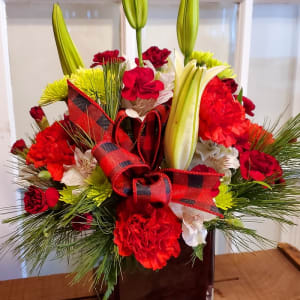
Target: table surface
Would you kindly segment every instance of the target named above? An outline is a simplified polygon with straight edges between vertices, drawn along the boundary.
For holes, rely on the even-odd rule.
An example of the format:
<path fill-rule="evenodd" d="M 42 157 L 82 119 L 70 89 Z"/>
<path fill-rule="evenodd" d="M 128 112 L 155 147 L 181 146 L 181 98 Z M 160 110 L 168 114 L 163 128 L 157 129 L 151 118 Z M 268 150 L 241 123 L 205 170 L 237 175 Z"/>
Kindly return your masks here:
<path fill-rule="evenodd" d="M 216 256 L 215 285 L 215 296 L 214 300 L 300 300 L 300 272 L 277 248 L 272 250 L 260 251 L 251 253 L 229 254 Z M 0 300 L 65 300 L 69 299 L 86 300 L 96 299 L 93 291 L 89 291 L 88 285 L 78 284 L 72 287 L 69 287 L 70 277 L 66 277 L 66 274 L 55 275 L 5 281 L 0 281 Z"/>
<path fill-rule="evenodd" d="M 232 254 L 216 256 L 215 285 L 215 300 L 300 300 L 300 271 L 277 249 L 248 253 Z"/>

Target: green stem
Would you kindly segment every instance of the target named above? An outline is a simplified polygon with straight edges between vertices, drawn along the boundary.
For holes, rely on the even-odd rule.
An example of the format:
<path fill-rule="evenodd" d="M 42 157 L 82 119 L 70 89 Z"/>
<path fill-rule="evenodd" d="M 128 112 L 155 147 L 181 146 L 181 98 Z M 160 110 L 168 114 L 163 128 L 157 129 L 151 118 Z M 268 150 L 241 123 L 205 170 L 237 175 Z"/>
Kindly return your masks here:
<path fill-rule="evenodd" d="M 188 65 L 187 64 L 189 61 L 189 57 L 187 56 L 185 56 L 184 61 L 184 65 Z"/>
<path fill-rule="evenodd" d="M 136 30 L 136 34 L 137 48 L 139 60 L 139 64 L 141 68 L 142 67 L 144 66 L 142 56 L 142 41 L 141 30 L 142 30 L 141 28 L 137 28 Z"/>

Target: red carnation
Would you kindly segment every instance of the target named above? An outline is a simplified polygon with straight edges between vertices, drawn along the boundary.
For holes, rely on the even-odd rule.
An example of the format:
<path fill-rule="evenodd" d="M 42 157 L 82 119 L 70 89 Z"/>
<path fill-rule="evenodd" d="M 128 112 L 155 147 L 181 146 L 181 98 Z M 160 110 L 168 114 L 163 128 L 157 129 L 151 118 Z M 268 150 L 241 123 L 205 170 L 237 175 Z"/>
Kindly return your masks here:
<path fill-rule="evenodd" d="M 79 215 L 73 218 L 72 221 L 72 228 L 77 231 L 84 231 L 90 229 L 92 221 L 93 221 L 93 217 L 91 213 L 86 213 Z"/>
<path fill-rule="evenodd" d="M 42 120 L 45 116 L 45 114 L 43 110 L 40 106 L 35 106 L 30 109 L 30 114 L 33 119 L 38 122 L 41 122 Z"/>
<path fill-rule="evenodd" d="M 235 144 L 238 138 L 244 134 L 247 130 L 249 125 L 249 120 L 246 119 L 245 115 L 245 111 L 241 104 L 233 98 L 231 91 L 223 81 L 216 77 L 211 80 L 205 89 L 201 100 L 200 113 L 199 136 L 205 140 L 211 140 L 219 144 L 223 144 L 225 147 L 229 147 Z"/>
<path fill-rule="evenodd" d="M 250 116 L 254 116 L 253 110 L 254 110 L 256 106 L 255 105 L 251 100 L 246 97 L 243 97 L 243 106 L 245 109 L 246 114 L 248 114 Z"/>
<path fill-rule="evenodd" d="M 122 91 L 122 97 L 127 100 L 134 101 L 138 98 L 145 99 L 157 99 L 159 95 L 159 91 L 163 90 L 164 86 L 162 82 L 158 80 L 154 80 L 154 73 L 152 69 L 146 68 L 137 67 L 129 71 L 124 71 L 123 82 L 125 86 Z"/>
<path fill-rule="evenodd" d="M 171 53 L 172 52 L 165 48 L 161 50 L 156 46 L 152 46 L 142 54 L 143 61 L 144 60 L 149 60 L 156 69 L 160 68 L 161 67 L 168 62 L 167 59 L 168 57 Z M 137 57 L 135 60 L 135 61 L 137 65 L 139 65 L 139 61 Z"/>
<path fill-rule="evenodd" d="M 263 127 L 255 123 L 249 123 L 249 127 L 248 130 L 243 136 L 239 137 L 235 147 L 241 152 L 253 149 L 261 151 L 263 151 L 266 147 L 267 146 L 271 144 L 275 141 L 272 134 L 264 129 Z"/>
<path fill-rule="evenodd" d="M 208 167 L 204 165 L 198 164 L 200 165 L 198 165 L 191 169 L 191 171 L 196 172 L 200 172 L 213 173 L 217 174 L 217 173 L 214 168 Z M 220 180 L 218 180 L 213 188 L 212 187 L 211 193 L 212 197 L 216 197 L 219 193 L 219 187 L 221 183 Z"/>
<path fill-rule="evenodd" d="M 95 62 L 91 65 L 91 69 L 92 68 L 99 65 L 104 65 L 108 62 L 120 62 L 120 63 L 125 61 L 125 58 L 123 57 L 119 57 L 119 50 L 111 50 L 113 51 L 108 51 L 100 52 L 94 55 L 93 62 Z"/>
<path fill-rule="evenodd" d="M 231 78 L 229 79 L 224 79 L 222 80 L 225 84 L 230 90 L 233 95 L 236 91 L 238 87 L 238 85 L 235 81 L 235 80 Z"/>
<path fill-rule="evenodd" d="M 146 268 L 150 268 L 154 270 L 163 268 L 171 257 L 178 257 L 180 253 L 180 246 L 178 240 L 182 231 L 180 222 L 168 207 L 156 208 L 149 203 L 135 203 L 131 197 L 119 204 L 118 211 L 118 218 L 116 222 L 116 226 L 114 232 L 114 242 L 118 247 L 120 256 L 129 256 L 134 254 L 135 258 Z"/>
<path fill-rule="evenodd" d="M 13 154 L 18 155 L 16 154 L 22 153 L 26 148 L 27 150 L 27 147 L 25 141 L 22 139 L 20 139 L 16 141 L 11 148 L 10 152 Z"/>
<path fill-rule="evenodd" d="M 49 187 L 45 192 L 46 201 L 48 206 L 52 208 L 53 207 L 55 207 L 60 197 L 58 190 L 52 187 Z"/>
<path fill-rule="evenodd" d="M 49 127 L 40 132 L 36 136 L 36 143 L 31 146 L 27 155 L 26 159 L 27 163 L 34 163 L 35 168 L 43 167 L 46 166 L 52 177 L 55 181 L 60 181 L 63 175 L 64 169 L 64 165 L 71 165 L 75 163 L 74 158 L 74 146 L 70 146 L 69 136 L 58 122 L 55 122 Z"/>
<path fill-rule="evenodd" d="M 255 150 L 250 151 L 246 151 L 240 154 L 240 168 L 242 177 L 247 180 L 253 179 L 254 180 L 263 181 L 267 179 L 270 183 L 274 183 L 282 178 L 283 173 L 281 168 L 277 160 L 272 156 L 262 152 Z"/>
<path fill-rule="evenodd" d="M 34 186 L 30 186 L 26 192 L 25 191 L 24 199 L 24 203 L 26 212 L 33 214 L 39 213 L 47 210 L 48 206 L 46 202 L 45 194 L 43 190 Z"/>

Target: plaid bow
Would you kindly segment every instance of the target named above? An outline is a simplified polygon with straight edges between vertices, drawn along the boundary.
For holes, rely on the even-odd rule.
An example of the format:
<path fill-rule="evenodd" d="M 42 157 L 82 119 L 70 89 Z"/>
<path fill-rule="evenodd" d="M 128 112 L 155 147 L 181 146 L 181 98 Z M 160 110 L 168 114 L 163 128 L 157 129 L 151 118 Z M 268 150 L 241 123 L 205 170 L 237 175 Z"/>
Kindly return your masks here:
<path fill-rule="evenodd" d="M 68 82 L 69 89 L 68 104 L 70 120 L 87 133 L 97 143 L 92 152 L 105 174 L 111 181 L 113 190 L 122 197 L 132 196 L 135 201 L 147 201 L 153 203 L 168 204 L 170 201 L 201 210 L 223 217 L 215 205 L 211 193 L 220 178 L 220 174 L 204 172 L 195 172 L 173 169 L 158 169 L 163 156 L 162 149 L 163 134 L 169 113 L 169 104 L 162 104 L 155 108 L 146 115 L 143 123 L 135 119 L 134 134 L 136 141 L 135 144 L 122 128 L 122 123 L 127 117 L 124 110 L 120 110 L 115 121 L 111 120 L 99 105 L 71 83 Z"/>

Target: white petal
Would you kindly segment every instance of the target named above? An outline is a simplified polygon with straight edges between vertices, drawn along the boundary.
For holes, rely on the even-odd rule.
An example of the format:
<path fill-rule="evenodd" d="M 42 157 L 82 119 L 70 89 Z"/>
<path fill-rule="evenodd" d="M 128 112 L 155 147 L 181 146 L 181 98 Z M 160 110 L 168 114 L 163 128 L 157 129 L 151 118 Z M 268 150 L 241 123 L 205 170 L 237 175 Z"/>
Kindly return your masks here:
<path fill-rule="evenodd" d="M 183 211 L 184 206 L 180 204 L 172 202 L 171 203 L 170 201 L 169 206 L 174 214 L 180 219 L 182 219 Z"/>
<path fill-rule="evenodd" d="M 74 167 L 66 171 L 65 171 L 61 180 L 61 184 L 62 183 L 68 186 L 80 186 L 84 184 L 84 179 L 79 171 Z"/>
<path fill-rule="evenodd" d="M 144 120 L 145 116 L 140 116 L 137 111 L 131 108 L 127 108 L 125 111 L 125 113 L 126 113 L 128 117 L 133 118 L 137 118 L 141 120 L 142 121 Z"/>

